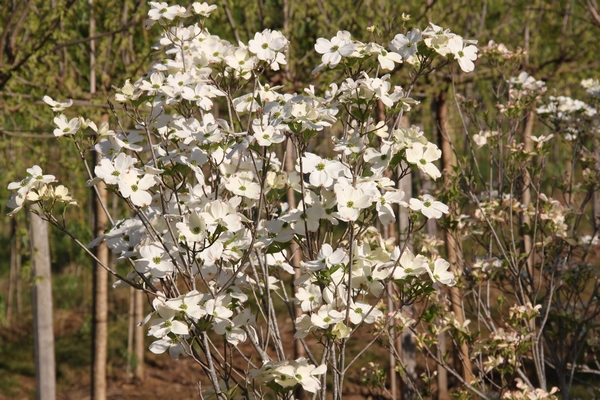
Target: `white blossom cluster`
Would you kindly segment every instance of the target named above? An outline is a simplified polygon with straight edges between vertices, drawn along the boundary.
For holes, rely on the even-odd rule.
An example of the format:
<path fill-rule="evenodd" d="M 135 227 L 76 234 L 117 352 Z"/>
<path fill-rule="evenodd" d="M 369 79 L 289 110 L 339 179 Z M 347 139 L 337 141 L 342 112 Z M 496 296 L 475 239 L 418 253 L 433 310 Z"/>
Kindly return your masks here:
<path fill-rule="evenodd" d="M 465 72 L 471 72 L 475 67 L 474 62 L 477 58 L 477 47 L 473 45 L 478 42 L 474 40 L 465 40 L 459 36 L 430 22 L 428 27 L 423 30 L 415 29 L 404 34 L 398 33 L 389 44 L 388 49 L 376 43 L 364 43 L 352 39 L 348 31 L 340 31 L 332 39 L 318 38 L 315 47 L 317 53 L 322 54 L 321 63 L 312 73 L 319 71 L 325 67 L 334 68 L 346 59 L 355 58 L 376 57 L 382 71 L 392 71 L 396 65 L 404 62 L 414 65 L 420 65 L 431 50 L 444 57 L 450 56 L 457 60 L 461 69 Z"/>
<path fill-rule="evenodd" d="M 536 111 L 540 114 L 551 114 L 559 119 L 570 120 L 577 114 L 582 114 L 588 117 L 592 117 L 597 114 L 597 110 L 580 100 L 571 98 L 566 96 L 549 96 L 548 102 L 542 106 L 538 107 Z"/>
<path fill-rule="evenodd" d="M 450 57 L 458 61 L 460 68 L 465 72 L 470 72 L 474 70 L 474 62 L 477 58 L 476 40 L 465 40 L 460 36 L 432 23 L 422 31 L 418 29 L 410 30 L 406 34 L 398 33 L 389 44 L 387 49 L 378 43 L 365 43 L 352 39 L 350 33 L 346 31 L 341 31 L 334 37 L 329 40 L 324 38 L 318 38 L 314 48 L 322 57 L 322 62 L 312 73 L 319 71 L 325 67 L 334 68 L 348 59 L 354 58 L 361 59 L 369 57 L 376 57 L 381 69 L 390 71 L 394 69 L 396 65 L 404 62 L 414 65 L 420 65 L 432 51 L 444 57 Z"/>
<path fill-rule="evenodd" d="M 542 95 L 546 90 L 545 81 L 537 80 L 526 72 L 522 71 L 518 76 L 510 78 L 508 82 L 509 84 L 509 96 L 511 100 L 516 100 L 525 97 L 536 97 Z"/>
<path fill-rule="evenodd" d="M 44 174 L 39 166 L 35 165 L 27 170 L 28 176 L 19 182 L 13 182 L 8 185 L 8 189 L 16 191 L 11 197 L 7 204 L 12 210 L 9 216 L 11 216 L 22 209 L 28 203 L 34 203 L 44 201 L 63 203 L 67 205 L 75 205 L 77 204 L 70 195 L 67 188 L 63 185 L 53 186 L 56 180 L 54 175 Z"/>
<path fill-rule="evenodd" d="M 597 99 L 600 99 L 600 82 L 598 79 L 594 79 L 590 78 L 591 79 L 586 79 L 582 81 L 581 82 L 581 86 L 585 89 L 588 94 Z"/>
<path fill-rule="evenodd" d="M 321 93 L 312 85 L 300 93 L 281 93 L 280 88 L 260 81 L 264 70 L 277 70 L 286 64 L 288 41 L 280 32 L 266 29 L 247 43 L 232 44 L 208 32 L 203 22 L 216 7 L 198 2 L 187 8 L 152 1 L 147 28 L 157 23 L 164 32 L 159 42 L 167 58 L 153 65 L 146 75 L 117 89 L 115 100 L 133 110 L 133 129 L 113 128 L 81 118 L 70 119 L 61 113 L 73 102 L 61 103 L 45 97 L 55 113 L 56 136 L 74 138 L 75 133 L 89 128 L 98 134 L 93 150 L 101 156 L 90 184 L 103 182 L 135 211 L 132 218 L 115 221 L 113 228 L 88 246 L 104 242 L 120 260 L 129 260 L 133 268 L 125 278 L 154 294 L 153 310 L 143 322 L 149 324 L 150 350 L 155 353 L 169 352 L 173 358 L 191 354 L 195 336 L 211 330 L 233 346 L 248 341 L 260 343 L 254 300 L 256 293 L 273 292 L 273 297 L 286 297 L 284 283 L 299 267 L 301 274 L 289 303 L 301 307 L 303 314 L 295 320 L 297 338 L 326 334 L 335 340 L 348 339 L 359 326 L 380 321 L 386 316 L 376 305 L 390 280 L 403 283 L 416 278 L 452 286 L 456 280 L 447 261 L 411 253 L 400 243 L 390 246 L 367 238 L 359 227 L 395 223 L 397 206 L 428 218 L 441 218 L 449 208 L 428 194 L 409 199 L 390 177 L 404 163 L 403 174 L 417 168 L 434 180 L 442 175 L 435 164 L 442 152 L 415 126 L 402 128 L 374 119 L 373 110 L 380 101 L 392 115 L 410 110 L 417 102 L 409 97 L 409 91 L 391 83 L 391 75 L 370 75 L 365 71 L 330 85 Z M 477 48 L 471 42 L 433 24 L 424 29 L 396 35 L 387 49 L 378 44 L 353 41 L 348 32 L 339 32 L 330 40 L 319 38 L 314 49 L 323 56 L 319 68 L 334 68 L 348 58 L 376 58 L 382 70 L 392 71 L 397 63 L 421 64 L 433 55 L 454 58 L 465 72 L 473 71 Z M 256 383 L 275 383 L 284 389 L 301 385 L 307 392 L 317 392 L 327 367 L 302 358 L 293 361 L 261 353 L 262 366 L 249 372 Z M 55 181 L 53 176 L 43 174 L 34 167 L 25 181 L 8 186 L 18 191 L 10 204 L 16 211 L 43 194 L 39 186 Z M 332 138 L 333 154 L 309 152 L 306 144 L 322 131 L 332 132 L 337 122 L 344 133 Z M 296 149 L 293 170 L 287 169 L 275 148 L 290 140 Z M 298 244 L 305 259 L 294 266 L 287 248 L 292 241 Z M 352 234 L 339 241 L 319 233 L 336 226 Z M 299 200 L 294 207 L 280 200 L 291 189 Z M 203 21 L 187 27 L 181 21 L 194 15 Z M 60 186 L 53 196 L 71 200 Z M 216 113 L 215 104 L 227 105 Z"/>

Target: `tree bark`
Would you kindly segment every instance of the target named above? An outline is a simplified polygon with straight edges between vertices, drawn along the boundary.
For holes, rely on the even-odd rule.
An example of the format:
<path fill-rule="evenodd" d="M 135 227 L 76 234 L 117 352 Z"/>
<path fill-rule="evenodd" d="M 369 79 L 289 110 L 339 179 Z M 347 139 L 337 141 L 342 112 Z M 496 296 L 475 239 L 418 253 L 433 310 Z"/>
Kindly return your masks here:
<path fill-rule="evenodd" d="M 106 399 L 106 374 L 107 358 L 108 336 L 108 273 L 99 262 L 94 262 L 94 268 L 93 291 L 93 319 L 92 362 L 92 399 L 97 400 L 102 400 Z M 93 211 L 95 222 L 94 231 L 96 237 L 103 235 L 108 227 L 108 218 L 103 209 L 101 204 L 107 204 L 108 194 L 104 182 L 99 182 L 97 187 L 100 198 L 94 198 L 93 205 Z M 96 246 L 95 253 L 96 257 L 105 265 L 109 265 L 109 250 L 105 241 Z M 106 113 L 103 119 L 109 119 Z"/>
<path fill-rule="evenodd" d="M 448 390 L 448 374 L 446 369 L 441 364 L 437 364 L 437 386 L 438 390 L 437 397 L 438 400 L 449 400 L 450 398 Z M 446 352 L 446 335 L 444 331 L 438 335 L 438 344 L 437 355 L 441 360 Z M 437 237 L 438 229 L 437 220 L 432 218 L 426 222 L 426 231 L 428 236 L 433 237 Z M 424 173 L 420 173 L 420 176 L 422 184 L 421 186 L 426 193 L 431 193 L 432 188 L 431 181 Z M 441 296 L 445 296 L 445 292 L 441 285 L 436 284 L 436 287 Z"/>
<path fill-rule="evenodd" d="M 14 306 L 14 298 L 16 283 L 19 278 L 18 271 L 18 264 L 20 264 L 19 239 L 17 233 L 17 225 L 16 218 L 12 218 L 11 223 L 11 231 L 10 254 L 10 267 L 8 287 L 8 294 L 6 312 L 6 320 L 7 326 L 11 327 L 12 318 L 12 314 Z"/>
<path fill-rule="evenodd" d="M 447 129 L 448 118 L 447 87 L 435 96 L 434 106 L 436 117 L 439 146 L 442 151 L 442 164 L 444 184 L 448 184 L 452 168 L 455 164 L 454 155 L 448 130 Z M 451 270 L 458 279 L 459 275 L 459 247 L 452 232 L 446 231 L 445 240 L 446 253 Z M 467 343 L 463 343 L 460 347 L 459 352 L 459 356 L 462 367 L 462 373 L 464 380 L 470 383 L 473 380 L 472 365 L 469 355 L 469 351 Z M 465 320 L 462 307 L 462 300 L 460 289 L 456 286 L 451 286 L 450 291 L 453 312 L 458 323 L 463 324 Z M 452 205 L 448 204 L 451 209 Z"/>
<path fill-rule="evenodd" d="M 417 380 L 416 365 L 416 349 L 414 337 L 410 330 L 406 329 L 397 338 L 397 344 L 404 368 L 404 380 L 402 386 L 402 400 L 410 400 L 416 397 L 413 387 Z M 402 249 L 404 241 L 408 241 L 408 237 L 407 233 L 409 225 L 409 210 L 404 207 L 399 207 L 398 230 L 398 244 Z M 413 174 L 411 173 L 403 178 L 398 182 L 398 186 L 405 194 L 404 198 L 409 200 L 412 196 L 412 180 Z M 413 305 L 403 307 L 403 309 L 406 314 L 412 315 L 413 311 Z M 401 126 L 408 127 L 410 124 L 407 117 L 403 117 L 401 121 Z M 406 242 L 406 248 L 412 250 L 412 243 Z M 406 163 L 401 167 L 406 168 Z"/>
<path fill-rule="evenodd" d="M 297 289 L 293 282 L 301 276 L 300 265 L 302 258 L 301 250 L 295 241 L 292 241 L 288 254 L 291 258 L 292 264 L 294 268 L 294 275 L 291 284 L 293 294 L 296 295 Z M 286 172 L 290 173 L 294 171 L 294 147 L 291 140 L 287 140 L 285 166 Z M 302 357 L 306 357 L 306 352 L 300 340 L 294 340 L 294 358 L 297 359 Z M 296 202 L 294 190 L 289 187 L 287 194 L 287 201 L 290 209 L 296 208 Z M 300 385 L 295 392 L 295 397 L 300 400 L 306 397 L 304 391 Z M 295 303 L 293 306 L 295 319 L 303 315 L 302 311 Z"/>
<path fill-rule="evenodd" d="M 133 287 L 129 287 L 129 302 L 128 325 L 127 355 L 127 360 L 126 371 L 128 383 L 133 377 L 133 366 L 134 344 L 134 334 L 136 325 L 135 316 L 135 290 Z"/>
<path fill-rule="evenodd" d="M 109 251 L 106 243 L 102 242 L 95 248 L 95 254 L 99 261 L 94 263 L 93 296 L 93 308 L 92 359 L 92 391 L 91 396 L 93 400 L 106 400 L 106 376 L 108 329 L 108 273 L 101 264 L 108 265 L 109 257 Z M 98 197 L 92 194 L 93 202 L 94 233 L 96 238 L 103 235 L 108 227 L 108 217 L 104 211 L 103 205 L 107 204 L 108 194 L 104 182 L 97 183 Z M 95 40 L 91 39 L 90 44 L 89 62 L 90 66 L 90 93 L 93 97 L 96 92 L 96 51 Z M 93 38 L 96 34 L 96 25 L 94 9 L 94 0 L 88 0 L 89 10 L 89 36 Z M 102 122 L 109 122 L 108 114 L 102 114 Z"/>
<path fill-rule="evenodd" d="M 523 236 L 523 250 L 527 256 L 527 269 L 530 279 L 531 289 L 533 294 L 534 281 L 532 236 L 526 232 Z M 535 115 L 533 111 L 527 113 L 527 119 L 523 135 L 524 147 L 524 151 L 528 153 L 532 152 L 533 148 L 533 140 L 531 139 L 534 125 Z M 524 208 L 527 208 L 531 202 L 531 178 L 527 169 L 525 169 L 523 177 L 523 191 L 521 201 Z M 522 226 L 527 225 L 529 228 L 531 224 L 531 219 L 527 213 L 522 213 L 522 219 L 521 217 Z"/>
<path fill-rule="evenodd" d="M 145 334 L 143 326 L 135 326 L 134 341 L 135 365 L 134 374 L 136 381 L 143 381 L 145 378 L 144 357 L 145 349 Z M 134 301 L 135 303 L 134 320 L 136 324 L 142 321 L 144 317 L 144 297 L 143 292 L 139 290 L 135 290 Z"/>
<path fill-rule="evenodd" d="M 598 233 L 599 226 L 600 222 L 600 194 L 597 190 L 593 192 L 592 198 L 593 206 L 593 222 L 592 226 L 596 235 Z M 600 159 L 600 143 L 596 140 L 594 144 L 594 156 L 597 163 Z"/>
<path fill-rule="evenodd" d="M 448 373 L 446 369 L 439 363 L 437 366 L 438 378 L 437 376 L 438 391 L 437 400 L 448 400 L 451 398 L 448 389 Z M 446 337 L 444 331 L 438 335 L 438 352 L 437 356 L 442 360 L 446 352 Z"/>
<path fill-rule="evenodd" d="M 32 262 L 31 269 L 31 288 L 33 319 L 34 343 L 34 353 L 36 369 L 36 400 L 56 400 L 56 379 L 55 364 L 53 318 L 52 294 L 50 252 L 47 222 L 43 220 L 37 215 L 30 213 L 30 238 Z M 38 205 L 33 205 L 32 209 L 40 211 Z"/>

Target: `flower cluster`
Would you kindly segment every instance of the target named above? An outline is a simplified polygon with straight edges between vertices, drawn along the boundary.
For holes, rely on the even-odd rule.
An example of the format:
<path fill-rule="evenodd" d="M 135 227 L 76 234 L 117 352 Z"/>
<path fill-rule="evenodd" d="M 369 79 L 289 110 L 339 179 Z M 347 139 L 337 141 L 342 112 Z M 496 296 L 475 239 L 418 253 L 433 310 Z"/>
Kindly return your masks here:
<path fill-rule="evenodd" d="M 588 94 L 597 99 L 600 99 L 600 81 L 597 79 L 586 79 L 581 82 L 581 86 L 586 90 Z"/>
<path fill-rule="evenodd" d="M 358 59 L 362 60 L 370 58 L 376 59 L 381 70 L 393 71 L 396 65 L 405 62 L 412 65 L 421 65 L 429 57 L 434 54 L 453 59 L 458 61 L 460 68 L 465 72 L 470 72 L 474 70 L 474 62 L 477 58 L 476 40 L 465 40 L 460 36 L 432 23 L 423 30 L 415 29 L 404 33 L 397 34 L 390 42 L 387 49 L 378 43 L 365 43 L 352 39 L 350 33 L 346 31 L 340 31 L 332 39 L 319 38 L 315 45 L 316 52 L 322 55 L 322 62 L 313 72 L 321 71 L 324 67 L 335 68 L 341 63 L 345 65 L 352 59 Z"/>
<path fill-rule="evenodd" d="M 497 43 L 491 39 L 487 45 L 482 47 L 481 50 L 482 54 L 488 57 L 493 63 L 498 64 L 513 61 L 519 62 L 526 54 L 525 50 L 518 48 L 513 51 L 509 50 L 505 44 L 501 43 Z"/>
<path fill-rule="evenodd" d="M 505 400 L 553 400 L 557 399 L 556 393 L 558 392 L 558 388 L 554 387 L 548 392 L 544 390 L 539 388 L 535 389 L 526 384 L 521 378 L 515 378 L 516 386 L 518 390 L 508 391 L 503 394 L 502 399 Z"/>
<path fill-rule="evenodd" d="M 29 176 L 18 182 L 13 182 L 8 185 L 8 189 L 17 192 L 11 196 L 7 206 L 13 209 L 9 215 L 13 215 L 28 204 L 50 201 L 51 205 L 51 209 L 56 202 L 67 205 L 75 205 L 77 204 L 70 195 L 67 188 L 62 185 L 55 186 L 51 184 L 56 182 L 54 175 L 44 174 L 39 166 L 35 165 L 27 170 Z"/>
<path fill-rule="evenodd" d="M 536 79 L 525 72 L 521 72 L 518 76 L 514 76 L 508 79 L 508 101 L 497 105 L 500 112 L 511 116 L 515 116 L 524 111 L 528 111 L 546 92 L 547 89 L 544 82 Z"/>
<path fill-rule="evenodd" d="M 549 96 L 547 103 L 537 108 L 537 112 L 540 114 L 550 114 L 557 119 L 566 120 L 570 120 L 578 115 L 584 115 L 588 117 L 592 117 L 597 114 L 597 110 L 580 100 L 571 98 L 566 96 Z"/>
<path fill-rule="evenodd" d="M 302 358 L 292 361 L 271 361 L 267 362 L 259 369 L 250 372 L 249 377 L 259 383 L 275 382 L 281 389 L 291 389 L 299 385 L 308 392 L 315 393 L 321 388 L 321 383 L 319 379 L 319 375 L 323 375 L 327 369 L 326 365 L 314 366 L 306 358 Z"/>

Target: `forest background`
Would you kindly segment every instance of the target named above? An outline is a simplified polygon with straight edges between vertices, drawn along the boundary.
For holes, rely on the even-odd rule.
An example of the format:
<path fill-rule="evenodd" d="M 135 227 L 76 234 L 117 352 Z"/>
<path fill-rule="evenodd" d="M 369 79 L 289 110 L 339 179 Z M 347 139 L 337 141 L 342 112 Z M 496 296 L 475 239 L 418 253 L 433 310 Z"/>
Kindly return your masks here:
<path fill-rule="evenodd" d="M 70 211 L 69 223 L 73 231 L 84 243 L 92 239 L 92 210 L 90 189 L 85 186 L 86 175 L 77 152 L 53 137 L 52 112 L 41 100 L 45 94 L 57 99 L 73 98 L 76 112 L 97 121 L 111 113 L 107 100 L 114 96 L 113 85 L 120 86 L 128 79 L 137 79 L 161 54 L 152 51 L 152 46 L 158 38 L 156 31 L 142 28 L 149 7 L 143 0 L 34 0 L 22 1 L 8 0 L 0 4 L 0 200 L 0 214 L 7 215 L 8 183 L 19 179 L 19 172 L 36 163 L 63 182 L 67 182 L 80 206 Z M 291 42 L 289 59 L 293 60 L 282 73 L 272 75 L 272 84 L 282 84 L 291 92 L 301 90 L 305 81 L 318 85 L 320 77 L 310 75 L 320 56 L 312 49 L 317 38 L 330 37 L 339 30 L 348 30 L 358 39 L 369 38 L 367 27 L 376 26 L 385 43 L 403 29 L 403 14 L 411 16 L 411 26 L 424 26 L 430 21 L 461 33 L 466 38 L 478 38 L 480 47 L 493 40 L 511 49 L 522 48 L 527 54 L 521 61 L 520 69 L 545 82 L 550 91 L 582 99 L 585 91 L 578 86 L 581 79 L 598 78 L 600 67 L 598 39 L 600 32 L 600 9 L 595 0 L 564 0 L 504 1 L 500 0 L 418 1 L 367 0 L 245 1 L 221 0 L 207 27 L 211 32 L 231 41 L 248 41 L 255 32 L 268 28 L 281 30 Z M 59 398 L 84 398 L 89 395 L 92 354 L 92 310 L 93 262 L 67 238 L 56 231 L 50 231 L 57 374 Z M 30 286 L 28 223 L 24 215 L 0 218 L 0 398 L 30 398 L 35 393 Z M 143 314 L 128 289 L 109 289 L 108 362 L 109 397 L 144 396 L 148 398 L 171 398 L 167 393 L 177 392 L 180 398 L 193 398 L 196 392 L 194 364 L 153 356 L 140 347 L 136 350 L 135 331 L 143 331 L 130 323 Z M 441 72 L 430 79 L 424 90 L 414 96 L 425 103 L 412 115 L 433 142 L 437 133 L 436 101 L 447 94 L 449 104 L 453 105 L 455 92 L 478 100 L 485 108 L 494 109 L 496 102 L 491 82 L 499 77 L 481 60 L 474 73 L 453 77 Z M 446 133 L 460 146 L 463 127 L 455 106 L 450 106 Z M 558 175 L 568 168 L 560 162 L 560 148 L 555 148 L 553 168 Z M 358 375 L 354 379 L 356 396 L 369 396 Z M 378 360 L 376 354 L 362 364 Z M 586 397 L 588 392 L 583 391 L 575 396 Z"/>

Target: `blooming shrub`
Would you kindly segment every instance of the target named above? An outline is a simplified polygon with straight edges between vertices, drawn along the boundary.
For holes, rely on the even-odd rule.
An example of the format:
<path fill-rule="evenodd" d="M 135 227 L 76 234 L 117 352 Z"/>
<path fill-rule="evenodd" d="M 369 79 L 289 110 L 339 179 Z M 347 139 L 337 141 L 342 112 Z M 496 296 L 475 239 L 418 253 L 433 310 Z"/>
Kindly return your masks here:
<path fill-rule="evenodd" d="M 345 374 L 359 355 L 350 355 L 346 345 L 364 325 L 374 328 L 378 338 L 401 322 L 399 330 L 415 327 L 399 312 L 405 304 L 437 297 L 440 285 L 453 286 L 460 278 L 438 253 L 414 254 L 407 244 L 422 221 L 442 218 L 451 209 L 429 192 L 412 199 L 396 186 L 398 181 L 417 170 L 434 180 L 442 176 L 436 164 L 442 153 L 417 126 L 400 126 L 402 116 L 420 103 L 409 96 L 420 78 L 454 60 L 464 72 L 472 72 L 477 55 L 475 43 L 436 25 L 397 34 L 389 44 L 362 43 L 343 30 L 330 39 L 318 38 L 314 48 L 323 61 L 313 71 L 325 75 L 332 69 L 342 78 L 321 89 L 310 85 L 300 93 L 287 93 L 267 80 L 268 72 L 286 68 L 288 41 L 281 32 L 265 29 L 247 43 L 233 44 L 209 33 L 205 23 L 216 6 L 198 2 L 187 8 L 152 1 L 146 28 L 157 25 L 162 34 L 158 44 L 166 56 L 143 76 L 116 89 L 114 112 L 118 122 L 99 126 L 84 117 L 69 118 L 64 113 L 72 103 L 43 98 L 56 114 L 54 135 L 73 142 L 84 159 L 89 150 L 101 156 L 90 175 L 90 186 L 102 182 L 131 209 L 131 218 L 111 221 L 113 228 L 89 244 L 88 249 L 103 242 L 131 269 L 125 276 L 104 265 L 118 280 L 148 294 L 154 310 L 143 321 L 154 340 L 149 348 L 154 354 L 168 353 L 175 359 L 189 355 L 203 368 L 213 387 L 204 396 L 261 398 L 268 387 L 284 398 L 296 387 L 324 397 L 329 381 L 335 398 L 341 398 Z M 512 331 L 498 330 L 480 341 L 474 357 L 486 356 L 480 369 L 485 374 L 495 370 L 510 377 L 522 366 L 521 361 L 536 330 L 520 324 L 540 317 L 540 306 L 532 297 L 527 308 L 511 307 Z M 523 207 L 510 196 L 475 195 L 474 230 L 493 221 L 505 221 L 506 213 L 528 213 L 558 237 L 567 237 L 561 205 L 541 196 L 536 210 Z M 14 212 L 38 202 L 41 216 L 66 231 L 66 222 L 56 218 L 57 204 L 75 205 L 65 188 L 35 165 L 25 180 L 8 185 L 15 192 L 9 203 Z M 433 335 L 446 330 L 471 342 L 468 322 L 459 323 L 449 311 L 431 323 L 430 335 L 417 338 L 424 352 L 437 342 Z M 511 101 L 503 110 L 520 109 L 534 101 L 543 85 L 523 74 L 511 81 Z M 282 340 L 280 304 L 289 311 L 295 339 L 303 344 L 307 356 L 291 360 Z M 505 255 L 492 252 L 474 277 L 479 283 L 507 264 Z M 399 213 L 410 214 L 403 241 L 383 237 L 384 228 L 398 222 Z M 480 147 L 499 142 L 500 133 L 483 129 L 473 141 Z M 537 111 L 568 114 L 574 108 L 559 98 Z M 399 64 L 412 71 L 412 82 L 396 86 L 393 74 Z M 331 138 L 332 153 L 315 151 L 324 132 Z M 395 298 L 395 308 L 386 309 L 382 299 Z M 550 138 L 537 138 L 540 152 Z M 487 386 L 482 382 L 465 382 L 470 388 Z M 90 129 L 97 134 L 91 139 L 83 134 Z M 506 398 L 517 397 L 517 392 L 505 393 Z M 239 357 L 245 366 L 231 360 Z"/>

